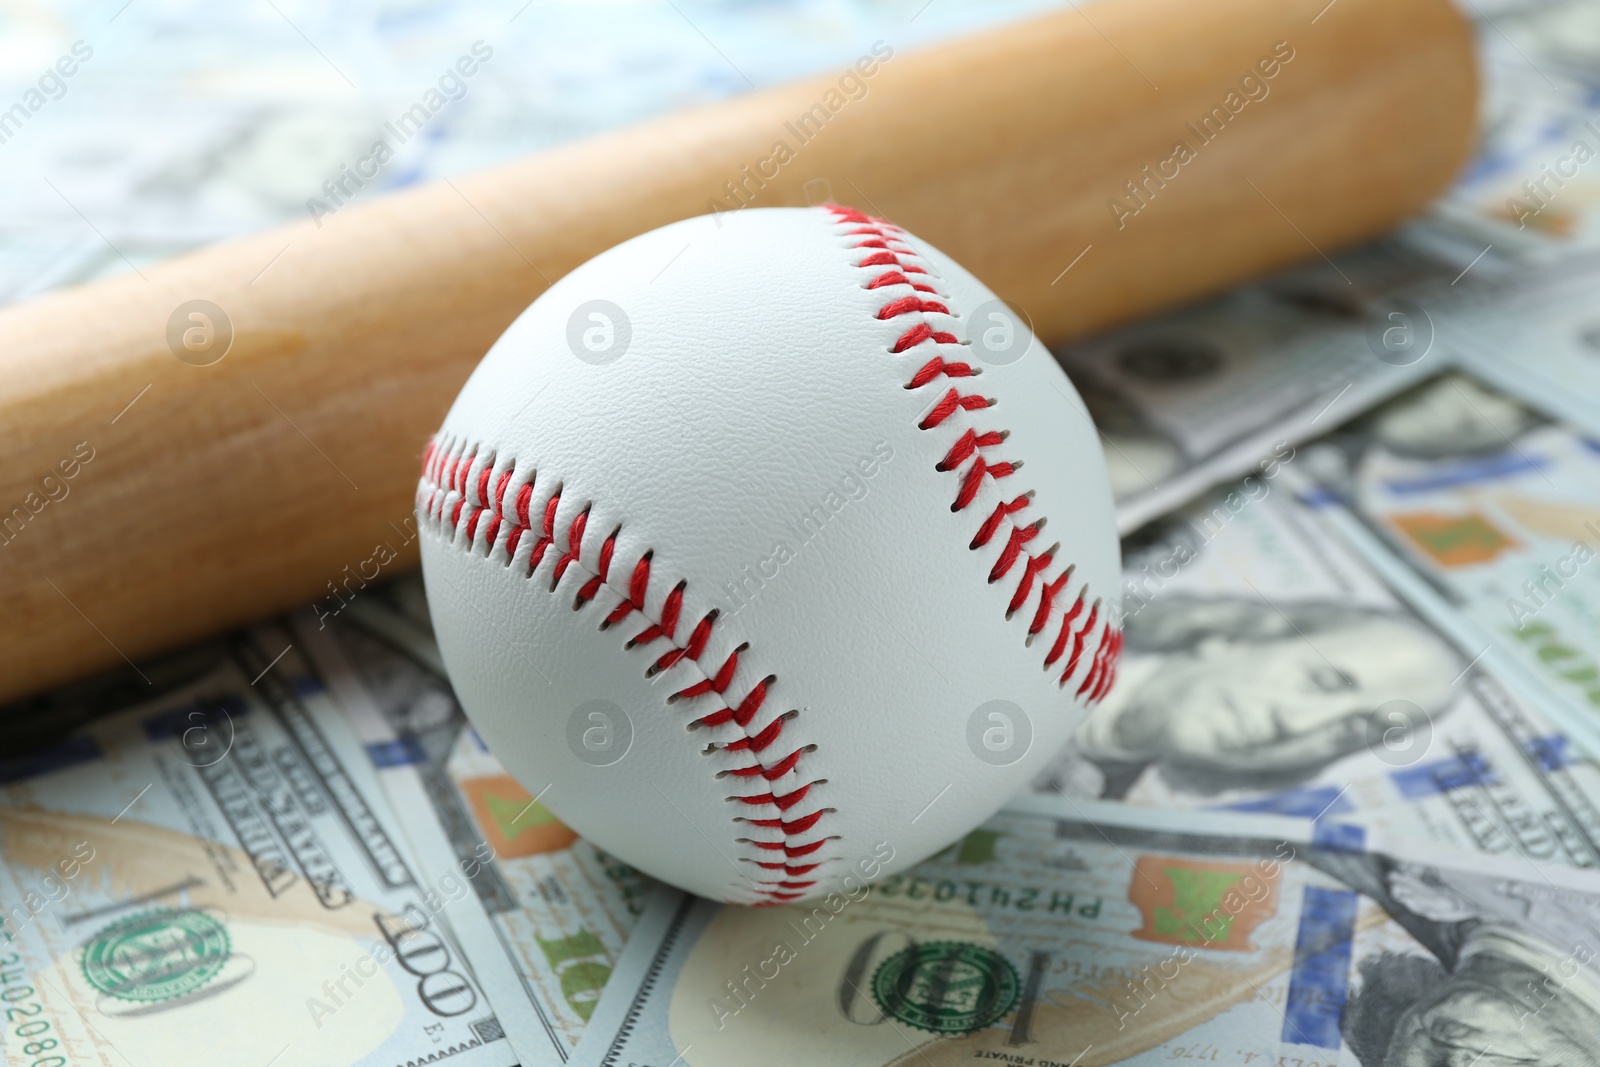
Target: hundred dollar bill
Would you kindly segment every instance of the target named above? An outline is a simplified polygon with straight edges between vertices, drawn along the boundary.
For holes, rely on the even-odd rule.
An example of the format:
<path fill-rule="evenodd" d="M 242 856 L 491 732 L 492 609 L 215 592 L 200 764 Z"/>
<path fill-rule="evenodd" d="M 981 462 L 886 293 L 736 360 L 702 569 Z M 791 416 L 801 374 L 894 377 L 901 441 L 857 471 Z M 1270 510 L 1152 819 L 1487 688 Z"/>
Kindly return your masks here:
<path fill-rule="evenodd" d="M 1275 462 L 1295 445 L 1401 391 L 1436 366 L 1446 345 L 1435 333 L 1464 293 L 1445 284 L 1457 270 L 1396 240 L 1386 240 L 1228 293 L 1192 308 L 1158 316 L 1057 352 L 1101 430 L 1122 532 L 1127 533 L 1216 485 Z"/>
<path fill-rule="evenodd" d="M 1479 20 L 1476 47 L 1480 77 L 1478 142 L 1475 155 L 1452 185 L 1409 230 L 1457 240 L 1461 268 L 1501 262 L 1521 266 L 1591 257 L 1600 245 L 1600 185 L 1593 165 L 1600 142 L 1586 125 L 1596 117 L 1600 83 L 1600 12 L 1590 0 L 1474 0 L 1461 6 L 1463 15 Z M 1427 241 L 1442 252 L 1442 242 Z"/>
<path fill-rule="evenodd" d="M 1252 478 L 1163 520 L 1125 542 L 1123 598 L 1124 658 L 1117 687 L 1088 717 L 1071 747 L 1035 781 L 1033 789 L 1168 808 L 1268 812 L 1337 822 L 1357 819 L 1393 832 L 1493 853 L 1518 853 L 1582 867 L 1600 866 L 1600 769 L 1540 705 L 1473 657 L 1478 651 L 1414 612 L 1361 556 L 1347 548 L 1284 484 L 1287 472 L 1274 481 Z"/>
<path fill-rule="evenodd" d="M 711 5 L 693 14 L 693 25 L 673 5 L 631 0 L 618 5 L 548 4 L 535 20 L 488 0 L 412 4 L 398 20 L 361 7 L 274 11 L 273 6 L 217 8 L 204 21 L 178 17 L 157 5 L 131 4 L 112 18 L 92 0 L 17 0 L 0 9 L 0 27 L 16 59 L 0 68 L 0 149 L 0 303 L 109 274 L 128 272 L 201 245 L 293 221 L 316 220 L 316 231 L 286 241 L 272 272 L 317 258 L 316 242 L 348 204 L 423 182 L 452 177 L 590 134 L 638 122 L 669 109 L 716 100 L 760 86 L 854 64 L 866 43 L 881 39 L 896 50 L 1047 9 L 1050 0 L 941 0 L 912 23 L 869 0 L 800 0 L 777 7 Z"/>
<path fill-rule="evenodd" d="M 1567 76 L 1550 77 L 1529 65 L 1528 55 L 1498 44 L 1492 32 L 1486 36 L 1492 43 L 1484 54 L 1487 80 L 1478 154 L 1448 192 L 1432 208 L 1430 222 L 1455 231 L 1489 259 L 1536 265 L 1584 260 L 1592 262 L 1600 246 L 1600 152 L 1600 37 L 1592 41 L 1586 80 Z M 1581 3 L 1551 6 L 1594 20 L 1593 5 Z"/>
<path fill-rule="evenodd" d="M 505 771 L 468 723 L 445 678 L 432 636 L 420 579 L 413 576 L 380 588 L 362 590 L 336 619 L 302 619 L 302 639 L 349 716 L 418 855 L 439 868 L 470 859 L 480 870 L 471 883 L 482 909 L 469 944 L 512 962 L 520 1007 L 501 1009 L 506 1019 L 530 1015 L 531 1046 L 513 1032 L 523 1056 L 563 1061 L 577 1042 L 633 924 L 654 885 L 648 877 L 576 836 Z"/>
<path fill-rule="evenodd" d="M 267 627 L 244 639 L 209 645 L 186 658 L 193 670 L 129 703 L 53 746 L 0 761 L 0 1053 L 6 1063 L 51 1067 L 93 1063 L 116 1067 L 161 1063 L 290 1065 L 444 1063 L 504 1067 L 518 1060 L 451 928 L 447 900 L 422 883 L 362 756 L 284 632 Z"/>
<path fill-rule="evenodd" d="M 1600 289 L 1600 264 L 1581 267 L 1566 265 L 1558 270 L 1531 271 L 1502 301 L 1486 302 L 1466 313 L 1459 352 L 1461 367 L 1494 388 L 1561 420 L 1592 438 L 1600 438 L 1600 312 L 1594 296 Z"/>
<path fill-rule="evenodd" d="M 838 1064 L 937 1067 L 978 1062 L 1089 1067 L 1198 1061 L 1242 1065 L 1576 1064 L 1600 1062 L 1600 886 L 1590 874 L 1367 836 L 1354 827 L 1313 829 L 1303 821 L 1261 816 L 1161 812 L 1032 796 L 998 815 L 950 848 L 905 873 L 808 904 L 777 908 L 724 906 L 663 889 L 639 925 L 573 1062 L 608 1067 Z"/>
<path fill-rule="evenodd" d="M 1335 433 L 1308 452 L 1306 467 L 1326 490 L 1317 499 L 1353 543 L 1376 564 L 1395 571 L 1421 609 L 1439 619 L 1454 615 L 1466 639 L 1514 664 L 1528 691 L 1552 694 L 1551 711 L 1565 710 L 1569 726 L 1595 740 L 1600 708 L 1600 444 L 1463 374 L 1450 374 L 1427 383 Z"/>

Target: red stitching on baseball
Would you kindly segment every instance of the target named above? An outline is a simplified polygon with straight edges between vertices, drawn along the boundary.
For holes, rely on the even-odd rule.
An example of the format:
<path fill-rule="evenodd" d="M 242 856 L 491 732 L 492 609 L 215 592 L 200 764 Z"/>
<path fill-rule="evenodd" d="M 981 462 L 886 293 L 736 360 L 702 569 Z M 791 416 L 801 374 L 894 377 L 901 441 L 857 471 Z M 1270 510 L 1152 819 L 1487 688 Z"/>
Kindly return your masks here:
<path fill-rule="evenodd" d="M 975 376 L 982 372 L 968 364 L 960 362 L 950 363 L 936 356 L 921 367 L 905 387 L 907 389 L 917 389 L 940 375 L 953 378 Z"/>
<path fill-rule="evenodd" d="M 862 238 L 847 247 L 870 252 L 854 264 L 859 268 L 883 268 L 863 285 L 868 290 L 902 284 L 929 296 L 901 295 L 887 301 L 875 315 L 880 321 L 915 315 L 919 318 L 899 335 L 889 352 L 898 354 L 924 344 L 963 344 L 953 333 L 937 329 L 923 317 L 930 314 L 950 315 L 948 297 L 935 285 L 910 281 L 910 274 L 929 278 L 929 271 L 904 257 L 920 258 L 897 226 L 859 211 L 837 205 L 826 205 L 846 238 Z M 1054 580 L 1040 581 L 1054 561 L 1058 545 L 1036 555 L 1025 550 L 1045 525 L 1043 518 L 1027 524 L 1015 518 L 1032 502 L 1032 491 L 996 505 L 968 546 L 974 550 L 984 548 L 1007 526 L 999 555 L 987 575 L 990 584 L 1002 580 L 1024 561 L 1005 614 L 1008 619 L 1025 606 L 1037 585 L 1041 596 L 1026 633 L 1029 642 L 1047 627 L 1056 603 L 1068 585 L 1076 567 L 1070 564 Z M 935 469 L 961 473 L 952 512 L 964 511 L 975 501 L 984 485 L 1015 474 L 1023 463 L 991 460 L 983 452 L 999 447 L 1008 435 L 1003 431 L 978 431 L 965 427 Z M 1089 591 L 1085 583 L 1060 618 L 1059 630 L 1043 664 L 1048 670 L 1066 654 L 1068 662 L 1057 683 L 1063 688 L 1076 673 L 1100 617 L 1100 599 L 1095 599 L 1081 628 L 1072 626 L 1085 607 Z M 1121 631 L 1114 626 L 1108 612 L 1086 669 L 1073 694 L 1092 706 L 1110 690 L 1121 648 Z M 993 406 L 991 398 L 949 387 L 918 423 L 919 430 L 934 430 L 961 411 L 978 412 Z M 916 370 L 905 388 L 918 390 L 940 379 L 970 378 L 982 372 L 965 362 L 952 362 L 937 354 Z"/>
<path fill-rule="evenodd" d="M 756 865 L 764 869 L 780 870 L 789 876 L 803 876 L 821 865 L 816 863 L 797 865 L 792 865 L 782 862 L 759 861 Z"/>
<path fill-rule="evenodd" d="M 534 489 L 531 481 L 521 487 L 508 510 L 504 496 L 513 476 L 511 466 L 502 471 L 491 495 L 489 486 L 496 457 L 471 447 L 447 448 L 436 439 L 425 450 L 417 497 L 419 510 L 428 518 L 465 532 L 469 551 L 477 544 L 481 519 L 484 552 L 492 552 L 504 527 L 504 552 L 508 566 L 524 533 L 535 528 L 530 513 Z M 577 611 L 610 590 L 619 600 L 603 617 L 599 628 L 607 629 L 637 612 L 647 625 L 626 641 L 626 649 L 668 640 L 672 645 L 653 660 L 646 672 L 651 677 L 686 659 L 697 662 L 706 649 L 719 613 L 714 609 L 697 621 L 682 644 L 676 644 L 687 581 L 678 581 L 665 596 L 658 619 L 652 621 L 644 611 L 651 578 L 653 553 L 646 550 L 619 581 L 613 578 L 620 524 L 601 543 L 595 568 L 579 588 L 573 606 Z M 761 756 L 778 741 L 798 710 L 786 711 L 757 732 L 750 729 L 777 678 L 768 674 L 736 702 L 723 699 L 748 644 L 741 644 L 711 673 L 666 698 L 669 704 L 713 695 L 721 706 L 688 722 L 691 729 L 734 723 L 744 736 L 706 747 L 705 753 L 748 753 L 752 761 L 721 770 L 717 775 L 774 782 L 797 772 L 804 756 L 817 746 L 805 745 L 768 762 Z M 758 842 L 739 837 L 757 853 L 781 851 L 786 861 L 775 865 L 751 858 L 747 862 L 791 876 L 805 874 L 829 859 L 791 868 L 786 859 L 810 856 L 835 836 L 800 842 L 832 808 L 824 808 L 790 819 L 781 817 L 803 802 L 822 778 L 789 789 L 727 798 L 750 807 L 772 806 L 781 814 L 775 820 L 740 817 L 736 820 L 779 831 L 783 840 Z M 527 563 L 527 576 L 534 575 L 549 549 L 565 542 L 554 565 L 551 591 L 569 568 L 587 569 L 581 555 L 592 509 L 587 505 L 562 532 L 555 528 L 562 487 L 558 486 L 539 515 L 537 540 Z M 790 890 L 811 886 L 788 879 L 750 883 L 766 903 L 782 903 L 804 895 Z M 481 459 L 481 470 L 469 488 L 468 480 Z"/>

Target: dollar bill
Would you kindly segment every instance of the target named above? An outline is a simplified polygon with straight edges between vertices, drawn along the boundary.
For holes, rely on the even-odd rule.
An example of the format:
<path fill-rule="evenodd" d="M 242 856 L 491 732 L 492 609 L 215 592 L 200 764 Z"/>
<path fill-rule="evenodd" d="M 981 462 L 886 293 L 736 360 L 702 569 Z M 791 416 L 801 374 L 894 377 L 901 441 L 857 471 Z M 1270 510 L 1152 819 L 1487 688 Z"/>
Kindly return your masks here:
<path fill-rule="evenodd" d="M 1518 853 L 1582 867 L 1600 866 L 1600 769 L 1546 710 L 1474 656 L 1480 650 L 1423 617 L 1286 486 L 1290 471 L 1309 460 L 1297 454 L 1272 481 L 1256 477 L 1170 516 L 1125 543 L 1123 600 L 1124 656 L 1117 687 L 1089 716 L 1071 746 L 1033 782 L 1034 790 L 1172 809 L 1229 809 L 1334 821 L 1357 818 L 1385 830 L 1493 853 Z"/>
<path fill-rule="evenodd" d="M 1589 259 L 1600 249 L 1600 181 L 1591 162 L 1600 143 L 1588 125 L 1596 118 L 1600 95 L 1600 14 L 1590 0 L 1513 0 L 1504 4 L 1475 0 L 1462 6 L 1462 14 L 1477 21 L 1476 55 L 1479 72 L 1478 141 L 1474 155 L 1450 187 L 1409 230 L 1408 236 L 1475 273 L 1482 266 L 1517 269 Z M 1496 298 L 1499 312 L 1517 314 L 1521 303 L 1510 296 Z"/>
<path fill-rule="evenodd" d="M 509 775 L 469 725 L 445 678 L 430 628 L 421 580 L 414 575 L 383 588 L 363 589 L 335 619 L 304 617 L 299 628 L 305 645 L 344 706 L 418 855 L 437 867 L 472 861 L 480 871 L 471 883 L 482 912 L 469 943 L 513 964 L 518 1005 L 503 1008 L 508 1027 L 526 1017 L 527 1042 L 512 1030 L 518 1049 L 538 1062 L 564 1060 L 577 1042 L 654 882 L 631 867 L 580 839 Z"/>
<path fill-rule="evenodd" d="M 982 1062 L 1089 1067 L 1119 1063 L 1338 1064 L 1579 1064 L 1600 1060 L 1600 885 L 1587 873 L 1391 840 L 1380 834 L 1262 816 L 1157 812 L 1115 805 L 1034 796 L 999 814 L 955 845 L 906 873 L 808 905 L 763 909 L 723 906 L 663 889 L 639 925 L 573 1062 L 648 1067 L 765 1064 L 937 1065 Z"/>
<path fill-rule="evenodd" d="M 1550 695 L 1549 709 L 1592 744 L 1600 743 L 1600 550 L 1600 444 L 1465 375 L 1452 373 L 1429 382 L 1332 435 L 1308 452 L 1306 468 L 1325 489 L 1318 499 L 1350 541 L 1376 565 L 1392 571 L 1420 609 L 1439 619 L 1455 619 L 1466 640 L 1513 664 L 1524 691 Z"/>
<path fill-rule="evenodd" d="M 421 0 L 396 19 L 367 8 L 226 8 L 198 21 L 145 3 L 112 9 L 88 0 L 18 0 L 0 12 L 13 61 L 0 70 L 0 153 L 0 304 L 52 288 L 131 271 L 205 244 L 315 216 L 319 230 L 336 224 L 345 204 L 424 182 L 462 174 L 671 110 L 847 66 L 877 39 L 897 49 L 1044 11 L 1051 0 L 942 0 L 912 22 L 877 3 L 801 0 L 775 8 L 742 4 L 686 12 L 669 5 L 631 0 L 615 8 L 556 3 L 533 11 L 483 0 Z M 274 272 L 317 252 L 315 233 L 288 238 Z M 63 79 L 51 68 L 77 44 L 78 69 Z M 476 74 L 461 77 L 459 59 L 491 53 Z M 378 141 L 393 153 L 374 161 Z M 314 200 L 334 211 L 313 216 Z"/>
<path fill-rule="evenodd" d="M 1465 255 L 1485 254 L 1489 260 L 1531 266 L 1577 260 L 1592 261 L 1600 248 L 1600 115 L 1600 40 L 1593 42 L 1584 66 L 1557 66 L 1544 71 L 1530 56 L 1554 53 L 1555 33 L 1526 51 L 1516 50 L 1491 31 L 1483 65 L 1487 83 L 1482 101 L 1479 151 L 1447 193 L 1431 207 L 1430 220 L 1463 240 Z M 1551 5 L 1577 20 L 1594 21 L 1592 4 Z"/>
<path fill-rule="evenodd" d="M 420 878 L 364 758 L 284 631 L 267 626 L 244 638 L 207 645 L 186 657 L 189 671 L 153 678 L 144 695 L 49 747 L 0 761 L 0 997 L 5 1009 L 0 1045 L 6 1063 L 52 1067 L 76 1064 L 394 1064 L 431 1062 L 506 1067 L 518 1059 L 451 927 L 450 905 Z"/>
<path fill-rule="evenodd" d="M 1486 384 L 1564 422 L 1591 438 L 1600 438 L 1600 311 L 1594 295 L 1600 291 L 1600 265 L 1529 271 L 1503 301 L 1486 302 L 1465 313 L 1459 352 L 1461 367 Z"/>
<path fill-rule="evenodd" d="M 1101 430 L 1121 529 L 1125 534 L 1214 486 L 1270 462 L 1293 446 L 1386 399 L 1433 371 L 1449 346 L 1440 331 L 1467 293 L 1447 283 L 1459 269 L 1392 238 L 1253 284 L 1189 308 L 1149 319 L 1057 352 Z"/>

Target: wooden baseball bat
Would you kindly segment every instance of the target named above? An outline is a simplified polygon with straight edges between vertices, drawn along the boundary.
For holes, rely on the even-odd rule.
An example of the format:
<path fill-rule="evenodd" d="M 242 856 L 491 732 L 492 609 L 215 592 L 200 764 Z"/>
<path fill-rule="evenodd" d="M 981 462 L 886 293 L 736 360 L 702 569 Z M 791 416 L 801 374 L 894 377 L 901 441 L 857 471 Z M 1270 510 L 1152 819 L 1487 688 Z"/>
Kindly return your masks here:
<path fill-rule="evenodd" d="M 830 198 L 892 219 L 950 253 L 1026 314 L 1046 340 L 1068 338 L 1384 231 L 1442 189 L 1467 154 L 1475 126 L 1476 81 L 1469 28 L 1448 0 L 1104 0 L 913 53 L 884 40 L 847 69 L 579 142 L 466 178 L 352 203 L 356 176 L 314 195 L 318 217 L 0 311 L 0 700 L 110 665 L 132 664 L 211 632 L 316 598 L 332 614 L 364 587 L 415 565 L 410 512 L 421 449 L 474 364 L 519 311 L 564 272 L 626 237 L 689 215 Z"/>

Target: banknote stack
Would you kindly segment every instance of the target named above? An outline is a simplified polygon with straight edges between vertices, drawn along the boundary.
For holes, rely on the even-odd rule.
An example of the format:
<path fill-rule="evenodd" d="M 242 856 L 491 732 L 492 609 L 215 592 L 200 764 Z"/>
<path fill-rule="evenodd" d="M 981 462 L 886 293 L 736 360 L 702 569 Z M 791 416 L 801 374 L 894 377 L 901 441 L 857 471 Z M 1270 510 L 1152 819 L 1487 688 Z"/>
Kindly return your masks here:
<path fill-rule="evenodd" d="M 1027 790 L 988 822 L 920 865 L 828 902 L 758 910 L 717 905 L 662 885 L 580 838 L 500 766 L 456 703 L 435 642 L 420 578 L 359 577 L 295 614 L 0 710 L 0 1061 L 32 1067 L 391 1065 L 1104 1064 L 1600 1064 L 1600 12 L 1591 0 L 1479 2 L 1486 98 L 1479 159 L 1427 216 L 1376 242 L 1056 352 L 1099 423 L 1123 527 L 1125 665 L 1111 694 Z M 405 96 L 393 73 L 424 35 L 540 47 L 511 11 L 423 3 L 340 37 L 338 18 L 276 7 L 164 37 L 161 5 L 116 12 L 106 50 L 152 42 L 181 74 L 153 111 L 194 120 L 161 142 L 121 128 L 115 108 L 17 139 L 6 211 L 56 194 L 20 186 L 27 167 L 56 168 L 63 219 L 121 218 L 75 235 L 61 225 L 0 234 L 0 301 L 287 218 L 374 119 L 363 109 L 250 96 L 250 70 L 306 68 L 306 99 L 344 70 Z M 673 4 L 642 21 L 619 53 L 579 62 L 555 49 L 613 16 L 554 4 L 546 62 L 494 68 L 374 191 L 449 172 L 639 116 L 639 99 L 683 103 L 743 89 L 716 54 L 665 64 Z M 875 5 L 804 2 L 743 19 L 720 9 L 697 28 L 775 78 L 807 62 L 772 50 L 782 19 L 811 27 L 809 55 L 871 23 Z M 1020 0 L 984 13 L 953 1 L 928 7 L 930 34 L 1028 10 Z M 71 2 L 49 17 L 85 27 L 111 13 Z M 261 38 L 259 56 L 224 45 Z M 198 107 L 201 85 L 230 87 Z"/>

